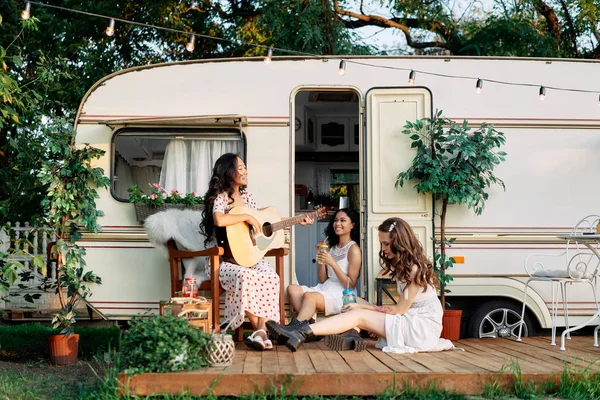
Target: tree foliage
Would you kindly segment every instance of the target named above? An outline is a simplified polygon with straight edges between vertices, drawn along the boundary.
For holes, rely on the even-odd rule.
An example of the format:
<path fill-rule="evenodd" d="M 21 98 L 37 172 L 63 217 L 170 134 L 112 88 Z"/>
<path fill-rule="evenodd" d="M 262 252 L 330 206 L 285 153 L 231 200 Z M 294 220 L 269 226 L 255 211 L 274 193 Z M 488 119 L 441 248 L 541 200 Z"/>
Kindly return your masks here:
<path fill-rule="evenodd" d="M 484 11 L 478 1 L 458 2 L 451 0 L 400 0 L 360 1 L 358 6 L 351 0 L 332 0 L 334 8 L 347 28 L 355 29 L 367 26 L 395 29 L 401 32 L 409 50 L 420 52 L 425 54 L 438 51 L 454 55 L 568 57 L 581 58 L 600 58 L 600 34 L 597 27 L 600 16 L 600 0 L 494 0 L 492 11 Z M 380 5 L 378 12 L 372 12 L 373 5 Z"/>

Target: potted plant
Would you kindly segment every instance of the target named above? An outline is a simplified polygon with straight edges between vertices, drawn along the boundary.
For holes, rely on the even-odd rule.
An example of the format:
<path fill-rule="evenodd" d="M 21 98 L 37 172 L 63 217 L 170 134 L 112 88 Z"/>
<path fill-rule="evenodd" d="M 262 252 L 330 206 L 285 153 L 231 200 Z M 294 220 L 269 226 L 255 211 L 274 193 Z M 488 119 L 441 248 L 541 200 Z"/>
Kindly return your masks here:
<path fill-rule="evenodd" d="M 204 201 L 203 197 L 198 195 L 194 192 L 183 194 L 174 189 L 169 191 L 162 187 L 157 183 L 151 183 L 149 193 L 145 193 L 138 185 L 131 185 L 128 190 L 129 196 L 129 202 L 134 204 L 136 213 L 137 220 L 143 222 L 149 216 L 155 213 L 169 208 L 173 208 L 199 210 L 203 208 Z"/>
<path fill-rule="evenodd" d="M 440 223 L 440 241 L 433 237 L 435 252 L 434 263 L 440 282 L 440 299 L 445 312 L 447 285 L 453 278 L 446 270 L 452 267 L 456 260 L 446 255 L 446 248 L 451 246 L 455 238 L 446 238 L 446 217 L 449 204 L 464 204 L 473 209 L 476 215 L 482 214 L 488 196 L 487 190 L 496 183 L 505 189 L 504 182 L 494 175 L 494 168 L 505 159 L 506 153 L 498 149 L 506 142 L 504 134 L 495 130 L 492 124 L 482 123 L 479 129 L 472 131 L 466 119 L 460 125 L 442 116 L 442 111 L 437 111 L 432 119 L 426 118 L 413 122 L 407 121 L 404 127 L 403 133 L 410 136 L 412 148 L 416 148 L 416 153 L 409 168 L 397 175 L 396 188 L 411 180 L 417 180 L 415 187 L 418 193 L 431 194 L 441 202 Z M 455 313 L 454 318 L 458 318 L 458 331 L 448 339 L 457 340 L 460 329 L 460 314 Z"/>
<path fill-rule="evenodd" d="M 102 169 L 92 166 L 92 161 L 102 156 L 106 152 L 87 145 L 75 146 L 75 133 L 70 124 L 63 120 L 57 120 L 48 133 L 49 156 L 43 163 L 38 175 L 42 183 L 47 186 L 47 196 L 42 203 L 46 212 L 47 224 L 55 230 L 57 251 L 56 279 L 45 283 L 45 288 L 53 288 L 59 297 L 61 307 L 52 320 L 52 327 L 59 330 L 59 334 L 50 336 L 48 340 L 51 353 L 51 361 L 56 364 L 70 363 L 77 359 L 78 335 L 73 334 L 72 324 L 75 323 L 75 309 L 79 301 L 88 298 L 91 294 L 91 284 L 101 284 L 101 279 L 91 271 L 85 271 L 85 249 L 79 247 L 76 242 L 81 238 L 81 229 L 95 233 L 101 230 L 96 220 L 104 214 L 96 208 L 95 199 L 99 198 L 96 188 L 107 188 L 109 181 Z M 53 356 L 54 349 L 65 353 Z"/>

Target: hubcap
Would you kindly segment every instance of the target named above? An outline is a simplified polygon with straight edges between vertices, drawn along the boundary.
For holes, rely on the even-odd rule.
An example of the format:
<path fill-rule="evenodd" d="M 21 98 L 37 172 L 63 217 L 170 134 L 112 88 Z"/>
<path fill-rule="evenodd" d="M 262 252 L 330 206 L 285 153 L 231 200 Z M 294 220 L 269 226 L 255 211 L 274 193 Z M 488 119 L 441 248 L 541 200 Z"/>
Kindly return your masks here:
<path fill-rule="evenodd" d="M 517 338 L 519 333 L 520 315 L 516 312 L 507 308 L 501 308 L 490 311 L 482 320 L 479 326 L 479 338 Z M 528 331 L 527 326 L 524 322 L 522 329 L 521 336 L 528 336 Z"/>

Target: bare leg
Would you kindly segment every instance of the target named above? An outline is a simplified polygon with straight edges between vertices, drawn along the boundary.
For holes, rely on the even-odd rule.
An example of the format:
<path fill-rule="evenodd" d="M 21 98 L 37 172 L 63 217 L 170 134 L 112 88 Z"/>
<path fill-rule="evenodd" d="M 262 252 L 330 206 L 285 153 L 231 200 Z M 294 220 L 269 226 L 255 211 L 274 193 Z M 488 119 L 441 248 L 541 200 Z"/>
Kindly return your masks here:
<path fill-rule="evenodd" d="M 292 284 L 288 286 L 287 291 L 290 303 L 295 311 L 299 312 L 301 308 L 304 292 L 300 285 Z"/>
<path fill-rule="evenodd" d="M 376 334 L 381 337 L 385 337 L 385 314 L 370 310 L 358 309 L 331 317 L 311 325 L 310 328 L 315 335 L 322 336 L 344 332 L 355 327 L 367 330 Z"/>
<path fill-rule="evenodd" d="M 248 312 L 245 312 L 246 316 L 249 320 L 252 326 L 255 331 L 261 329 L 267 330 L 266 329 L 266 322 L 268 319 L 261 317 L 259 317 L 255 315 Z M 256 334 L 262 337 L 264 339 L 268 339 L 267 335 L 261 332 L 261 333 Z"/>
<path fill-rule="evenodd" d="M 317 310 L 321 311 L 325 311 L 325 301 L 324 297 L 321 293 L 315 292 L 306 292 L 302 298 L 302 304 L 297 316 L 298 321 L 306 321 L 310 319 L 314 315 Z"/>

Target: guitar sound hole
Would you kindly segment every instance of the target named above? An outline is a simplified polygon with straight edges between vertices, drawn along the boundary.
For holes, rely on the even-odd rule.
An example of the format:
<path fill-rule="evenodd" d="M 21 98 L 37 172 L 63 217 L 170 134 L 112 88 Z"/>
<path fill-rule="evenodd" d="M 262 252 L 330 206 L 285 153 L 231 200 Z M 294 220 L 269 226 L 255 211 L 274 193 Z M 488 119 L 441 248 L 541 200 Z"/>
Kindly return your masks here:
<path fill-rule="evenodd" d="M 269 237 L 273 234 L 273 232 L 272 227 L 270 223 L 265 223 L 262 227 L 262 229 L 264 236 Z"/>

